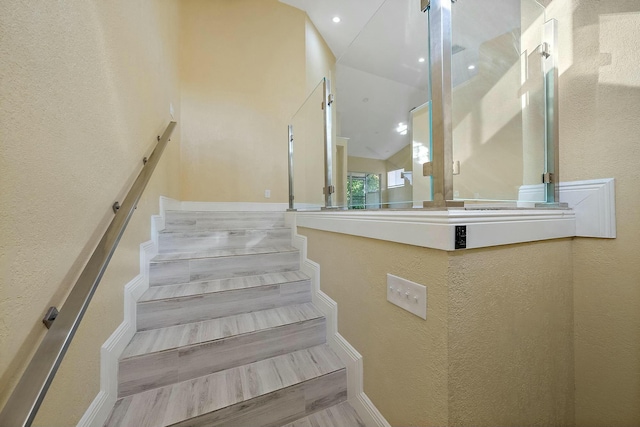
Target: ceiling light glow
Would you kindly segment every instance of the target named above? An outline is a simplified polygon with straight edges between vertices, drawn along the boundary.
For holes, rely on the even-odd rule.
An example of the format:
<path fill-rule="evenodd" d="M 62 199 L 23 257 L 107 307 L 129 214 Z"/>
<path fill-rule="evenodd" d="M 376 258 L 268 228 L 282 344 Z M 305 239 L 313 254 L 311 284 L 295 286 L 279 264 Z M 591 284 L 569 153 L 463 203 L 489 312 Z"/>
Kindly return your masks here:
<path fill-rule="evenodd" d="M 335 23 L 337 23 L 341 22 L 341 18 L 337 16 L 333 17 L 332 21 Z"/>
<path fill-rule="evenodd" d="M 408 131 L 408 125 L 401 122 L 400 122 L 396 130 L 400 135 L 406 135 Z"/>
<path fill-rule="evenodd" d="M 475 70 L 476 66 L 472 64 L 473 65 L 469 65 L 468 67 L 468 70 Z"/>
<path fill-rule="evenodd" d="M 425 58 L 424 57 L 420 57 L 418 60 L 418 62 L 423 63 L 425 62 Z"/>

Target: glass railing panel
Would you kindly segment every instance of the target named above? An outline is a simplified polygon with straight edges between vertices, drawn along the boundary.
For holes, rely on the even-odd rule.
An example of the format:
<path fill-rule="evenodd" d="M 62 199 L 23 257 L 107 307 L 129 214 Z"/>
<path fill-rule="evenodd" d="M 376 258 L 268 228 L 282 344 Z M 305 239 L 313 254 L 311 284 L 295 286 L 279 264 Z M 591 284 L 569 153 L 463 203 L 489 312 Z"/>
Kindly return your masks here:
<path fill-rule="evenodd" d="M 294 209 L 301 210 L 318 210 L 325 206 L 325 202 L 323 190 L 325 183 L 324 150 L 324 135 L 325 129 L 322 105 L 324 97 L 323 81 L 319 82 L 290 121 L 293 135 L 293 159 Z"/>
<path fill-rule="evenodd" d="M 522 201 L 545 201 L 544 188 L 541 184 L 544 171 L 545 123 L 545 105 L 541 51 L 542 27 L 544 23 L 544 8 L 534 0 L 500 0 L 488 7 L 486 2 L 461 0 L 452 4 L 453 155 L 454 159 L 454 198 L 465 200 Z"/>
<path fill-rule="evenodd" d="M 350 209 L 374 209 L 422 207 L 423 202 L 431 199 L 430 178 L 422 178 L 422 163 L 429 161 L 429 116 L 427 107 L 429 74 L 428 15 L 421 12 L 419 2 L 412 0 L 386 0 L 336 63 L 335 100 L 334 106 L 337 110 L 336 137 L 336 192 L 335 203 L 338 207 Z"/>

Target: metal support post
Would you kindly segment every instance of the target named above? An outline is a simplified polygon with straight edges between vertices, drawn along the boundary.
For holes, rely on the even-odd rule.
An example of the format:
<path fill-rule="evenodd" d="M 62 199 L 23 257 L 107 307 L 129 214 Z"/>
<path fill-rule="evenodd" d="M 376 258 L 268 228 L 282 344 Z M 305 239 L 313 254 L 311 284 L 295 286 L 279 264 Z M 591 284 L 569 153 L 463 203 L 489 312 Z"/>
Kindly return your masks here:
<path fill-rule="evenodd" d="M 433 201 L 424 202 L 424 207 L 435 208 L 443 208 L 457 206 L 464 206 L 464 202 L 453 202 L 453 135 L 452 112 L 452 71 L 451 67 L 452 33 L 451 0 L 431 0 L 428 4 L 431 77 L 431 111 L 432 121 L 431 158 Z"/>
<path fill-rule="evenodd" d="M 332 194 L 335 193 L 335 188 L 332 183 L 333 164 L 332 153 L 333 155 L 332 121 L 332 111 L 333 95 L 331 92 L 331 83 L 326 77 L 323 81 L 323 99 L 324 121 L 324 150 L 325 172 L 325 186 L 323 191 L 325 198 L 325 209 L 329 209 L 333 207 L 332 202 Z"/>
<path fill-rule="evenodd" d="M 289 211 L 295 211 L 294 206 L 294 176 L 293 178 L 294 170 L 294 163 L 293 152 L 294 148 L 293 146 L 294 142 L 293 137 L 293 125 L 288 125 L 288 159 L 289 197 Z"/>

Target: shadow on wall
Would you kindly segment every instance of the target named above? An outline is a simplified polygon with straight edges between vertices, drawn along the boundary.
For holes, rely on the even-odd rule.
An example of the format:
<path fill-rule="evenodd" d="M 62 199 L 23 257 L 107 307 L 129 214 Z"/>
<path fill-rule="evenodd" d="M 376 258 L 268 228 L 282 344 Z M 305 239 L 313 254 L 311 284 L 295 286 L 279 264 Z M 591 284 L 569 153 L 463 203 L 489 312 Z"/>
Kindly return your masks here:
<path fill-rule="evenodd" d="M 617 239 L 610 241 L 579 239 L 574 242 L 575 320 L 576 425 L 585 426 L 608 425 L 640 425 L 640 306 L 640 267 L 637 262 L 637 255 L 640 251 L 640 201 L 638 197 L 640 174 L 637 165 L 640 156 L 638 108 L 640 104 L 640 2 L 635 0 L 599 1 L 593 0 L 548 0 L 549 16 L 560 20 L 561 67 L 560 88 L 560 149 L 562 181 L 604 177 L 616 177 Z"/>

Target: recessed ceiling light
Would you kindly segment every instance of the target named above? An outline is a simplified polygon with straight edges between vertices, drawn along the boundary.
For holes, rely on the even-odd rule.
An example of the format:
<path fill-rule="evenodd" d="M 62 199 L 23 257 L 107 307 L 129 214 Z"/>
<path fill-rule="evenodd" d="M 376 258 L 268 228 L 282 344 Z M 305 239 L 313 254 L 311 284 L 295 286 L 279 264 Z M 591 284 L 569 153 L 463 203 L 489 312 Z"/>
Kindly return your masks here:
<path fill-rule="evenodd" d="M 332 21 L 335 23 L 339 23 L 341 20 L 341 18 L 337 16 L 333 17 Z"/>
<path fill-rule="evenodd" d="M 425 58 L 424 57 L 420 57 L 418 60 L 418 62 L 423 63 L 425 62 Z"/>
<path fill-rule="evenodd" d="M 468 68 L 468 70 L 473 70 L 477 67 L 476 66 L 472 64 L 473 65 L 469 65 Z"/>

